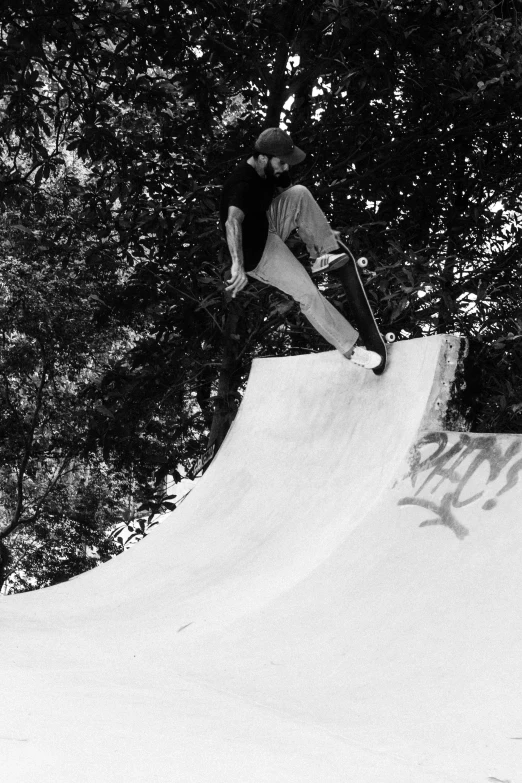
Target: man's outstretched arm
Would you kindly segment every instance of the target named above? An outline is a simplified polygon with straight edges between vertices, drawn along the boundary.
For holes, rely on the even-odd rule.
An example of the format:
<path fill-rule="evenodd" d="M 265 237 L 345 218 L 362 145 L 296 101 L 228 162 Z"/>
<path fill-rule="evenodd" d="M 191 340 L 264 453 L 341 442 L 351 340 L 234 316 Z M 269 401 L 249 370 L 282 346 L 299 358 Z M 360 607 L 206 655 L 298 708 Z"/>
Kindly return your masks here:
<path fill-rule="evenodd" d="M 244 269 L 244 263 L 242 241 L 242 225 L 245 215 L 243 211 L 237 207 L 230 206 L 228 212 L 227 220 L 225 225 L 227 242 L 232 262 L 230 275 L 226 289 L 234 298 L 239 292 L 245 288 L 248 283 L 248 279 Z"/>

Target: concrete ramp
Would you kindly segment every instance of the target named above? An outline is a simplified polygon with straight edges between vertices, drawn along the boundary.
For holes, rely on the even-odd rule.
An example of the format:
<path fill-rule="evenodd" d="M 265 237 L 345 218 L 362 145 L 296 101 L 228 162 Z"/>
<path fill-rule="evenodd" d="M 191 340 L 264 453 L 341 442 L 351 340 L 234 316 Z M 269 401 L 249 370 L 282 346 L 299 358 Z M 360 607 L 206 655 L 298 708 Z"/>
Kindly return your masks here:
<path fill-rule="evenodd" d="M 380 378 L 353 366 L 336 352 L 254 362 L 248 388 L 236 421 L 217 458 L 189 497 L 142 543 L 109 563 L 64 585 L 0 600 L 1 767 L 9 783 L 129 783 L 352 783 L 522 782 L 522 586 L 520 512 L 522 497 L 522 437 L 448 432 L 442 427 L 460 350 L 460 338 L 440 336 L 393 345 L 389 370 Z"/>

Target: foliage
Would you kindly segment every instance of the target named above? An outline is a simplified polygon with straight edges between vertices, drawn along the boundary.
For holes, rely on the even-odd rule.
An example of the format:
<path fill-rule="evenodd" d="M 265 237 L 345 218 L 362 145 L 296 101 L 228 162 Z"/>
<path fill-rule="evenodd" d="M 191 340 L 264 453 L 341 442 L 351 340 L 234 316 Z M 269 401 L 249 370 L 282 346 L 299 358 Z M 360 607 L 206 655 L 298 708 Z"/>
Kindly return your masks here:
<path fill-rule="evenodd" d="M 115 548 L 104 543 L 98 520 L 108 513 L 117 486 L 114 482 L 94 480 L 101 468 L 96 453 L 87 454 L 86 441 L 92 424 L 104 412 L 89 402 L 84 391 L 103 370 L 108 355 L 122 343 L 128 343 L 129 335 L 110 317 L 100 296 L 116 280 L 112 269 L 85 262 L 93 238 L 72 229 L 75 205 L 69 197 L 68 182 L 55 181 L 32 191 L 29 197 L 5 212 L 0 225 L 0 288 L 2 292 L 0 351 L 0 536 L 5 542 L 9 536 L 9 549 L 3 548 L 3 578 L 10 576 L 15 569 L 31 581 L 31 569 L 38 568 L 40 585 L 85 569 L 85 547 L 95 545 L 105 557 Z M 25 577 L 18 575 L 10 585 L 23 586 Z M 99 494 L 104 495 L 105 510 L 99 509 Z M 70 555 L 65 563 L 64 550 Z"/>
<path fill-rule="evenodd" d="M 8 539 L 9 562 L 6 571 L 5 592 L 26 591 L 59 583 L 94 567 L 122 551 L 121 545 L 110 536 L 111 529 L 125 515 L 125 501 L 124 486 L 113 476 L 109 476 L 103 465 L 96 465 L 92 459 L 88 468 L 79 464 L 68 476 L 68 480 L 57 485 L 53 493 L 48 493 L 40 508 L 39 514 L 32 524 L 24 524 L 17 527 Z M 33 485 L 36 491 L 40 488 L 38 475 Z"/>

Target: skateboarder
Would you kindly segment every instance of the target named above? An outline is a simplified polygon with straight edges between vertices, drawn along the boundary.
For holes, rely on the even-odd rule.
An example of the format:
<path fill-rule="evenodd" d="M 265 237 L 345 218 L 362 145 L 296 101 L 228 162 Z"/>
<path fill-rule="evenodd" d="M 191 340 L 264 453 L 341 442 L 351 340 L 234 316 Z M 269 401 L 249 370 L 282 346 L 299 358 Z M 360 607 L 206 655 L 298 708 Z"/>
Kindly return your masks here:
<path fill-rule="evenodd" d="M 325 271 L 338 268 L 348 261 L 348 256 L 339 246 L 335 234 L 322 211 L 308 189 L 301 185 L 291 186 L 289 168 L 303 161 L 306 154 L 294 144 L 289 134 L 278 128 L 267 128 L 258 138 L 252 155 L 237 167 L 224 185 L 221 198 L 220 215 L 232 262 L 227 289 L 233 298 L 248 284 L 248 276 L 269 284 L 288 294 L 300 304 L 301 311 L 319 333 L 348 359 L 367 369 L 377 368 L 382 362 L 381 356 L 356 344 L 359 334 L 333 305 L 321 294 L 306 271 L 284 242 L 296 228 L 314 262 L 314 271 Z"/>

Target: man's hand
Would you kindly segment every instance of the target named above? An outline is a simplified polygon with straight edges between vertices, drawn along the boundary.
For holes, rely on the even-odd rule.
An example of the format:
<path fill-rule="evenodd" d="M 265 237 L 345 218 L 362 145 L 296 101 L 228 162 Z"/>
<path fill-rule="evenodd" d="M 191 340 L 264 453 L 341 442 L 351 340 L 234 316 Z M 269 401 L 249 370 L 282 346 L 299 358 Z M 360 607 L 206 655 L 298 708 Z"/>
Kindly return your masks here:
<path fill-rule="evenodd" d="M 233 263 L 231 269 L 230 276 L 227 281 L 228 285 L 226 287 L 225 291 L 230 294 L 233 299 L 235 296 L 248 285 L 248 279 L 246 274 L 242 265 Z"/>

